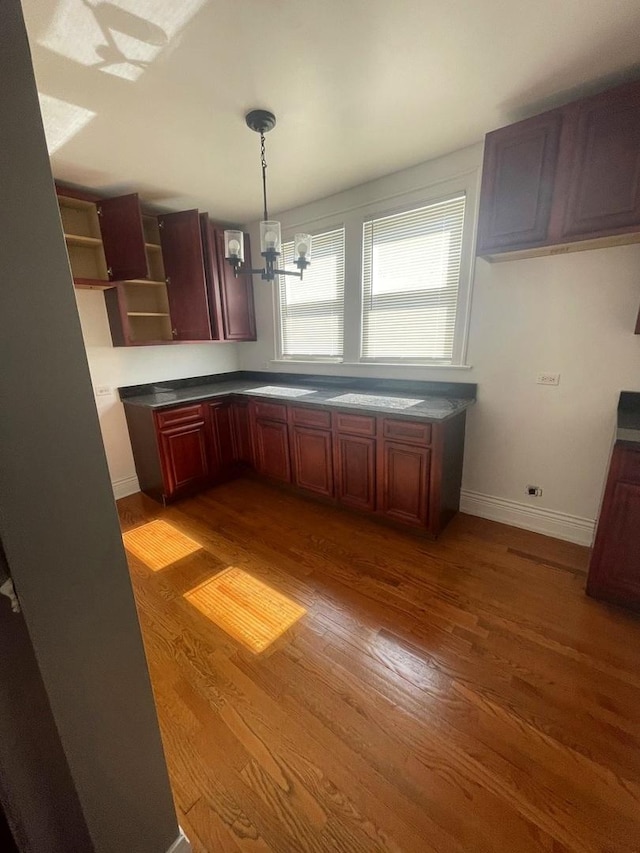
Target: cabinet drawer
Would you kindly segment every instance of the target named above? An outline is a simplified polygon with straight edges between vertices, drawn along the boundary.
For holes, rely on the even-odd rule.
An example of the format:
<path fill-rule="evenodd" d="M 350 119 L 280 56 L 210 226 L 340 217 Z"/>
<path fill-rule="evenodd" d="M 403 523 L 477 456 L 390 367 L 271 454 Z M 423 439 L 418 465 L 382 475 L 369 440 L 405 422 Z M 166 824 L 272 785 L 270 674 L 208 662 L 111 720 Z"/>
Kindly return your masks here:
<path fill-rule="evenodd" d="M 347 414 L 339 412 L 334 414 L 334 428 L 339 432 L 367 436 L 375 436 L 376 432 L 376 418 L 371 416 Z"/>
<path fill-rule="evenodd" d="M 637 483 L 640 483 L 640 449 L 636 450 L 625 448 L 622 455 L 620 471 L 620 479 Z"/>
<path fill-rule="evenodd" d="M 162 429 L 171 426 L 203 420 L 204 418 L 203 407 L 200 405 L 192 405 L 173 409 L 163 410 L 156 412 L 156 420 L 158 427 Z"/>
<path fill-rule="evenodd" d="M 257 417 L 286 422 L 286 406 L 285 404 L 256 401 L 254 403 L 254 410 Z"/>
<path fill-rule="evenodd" d="M 321 427 L 322 428 L 331 428 L 331 413 L 325 410 L 297 407 L 291 407 L 291 418 L 294 425 Z"/>
<path fill-rule="evenodd" d="M 431 424 L 421 422 L 384 419 L 383 424 L 383 437 L 413 444 L 426 445 L 431 443 Z"/>

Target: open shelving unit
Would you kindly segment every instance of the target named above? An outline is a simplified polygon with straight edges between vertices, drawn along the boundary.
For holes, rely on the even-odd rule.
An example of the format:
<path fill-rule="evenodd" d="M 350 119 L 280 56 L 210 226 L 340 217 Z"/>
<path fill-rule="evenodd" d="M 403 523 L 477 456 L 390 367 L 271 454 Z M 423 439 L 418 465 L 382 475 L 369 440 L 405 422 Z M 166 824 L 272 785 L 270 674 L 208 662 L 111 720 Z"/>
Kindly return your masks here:
<path fill-rule="evenodd" d="M 99 220 L 95 202 L 64 195 L 58 195 L 59 207 L 71 269 L 75 286 L 79 288 L 100 290 L 114 286 L 109 277 L 100 230 Z"/>

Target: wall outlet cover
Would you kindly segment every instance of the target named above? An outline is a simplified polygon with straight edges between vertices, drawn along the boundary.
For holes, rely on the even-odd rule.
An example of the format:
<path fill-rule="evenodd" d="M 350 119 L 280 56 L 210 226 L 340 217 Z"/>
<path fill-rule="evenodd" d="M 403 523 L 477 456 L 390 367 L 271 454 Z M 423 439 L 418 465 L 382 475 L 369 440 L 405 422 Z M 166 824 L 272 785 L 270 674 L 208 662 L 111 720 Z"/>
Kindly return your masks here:
<path fill-rule="evenodd" d="M 560 382 L 560 374 L 558 373 L 542 372 L 537 375 L 537 384 L 557 386 Z"/>
<path fill-rule="evenodd" d="M 112 388 L 109 386 L 101 386 L 95 386 L 95 393 L 96 397 L 100 397 L 109 396 L 112 394 Z"/>

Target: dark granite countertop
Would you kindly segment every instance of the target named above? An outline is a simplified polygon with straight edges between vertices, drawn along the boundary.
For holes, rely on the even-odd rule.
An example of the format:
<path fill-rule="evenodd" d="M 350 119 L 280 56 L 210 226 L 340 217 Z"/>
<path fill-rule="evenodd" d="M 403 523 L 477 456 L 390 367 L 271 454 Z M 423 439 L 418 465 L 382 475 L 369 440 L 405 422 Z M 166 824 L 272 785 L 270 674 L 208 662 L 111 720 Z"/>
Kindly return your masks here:
<path fill-rule="evenodd" d="M 158 409 L 233 394 L 335 409 L 365 411 L 372 414 L 390 414 L 404 418 L 439 421 L 446 420 L 466 409 L 475 402 L 476 385 L 471 383 L 446 383 L 405 380 L 376 380 L 352 377 L 301 376 L 296 374 L 235 372 L 235 373 L 158 383 L 119 389 L 123 404 Z"/>
<path fill-rule="evenodd" d="M 640 444 L 640 392 L 631 392 L 623 391 L 620 395 L 617 413 L 617 426 L 616 439 L 622 441 L 631 442 Z"/>

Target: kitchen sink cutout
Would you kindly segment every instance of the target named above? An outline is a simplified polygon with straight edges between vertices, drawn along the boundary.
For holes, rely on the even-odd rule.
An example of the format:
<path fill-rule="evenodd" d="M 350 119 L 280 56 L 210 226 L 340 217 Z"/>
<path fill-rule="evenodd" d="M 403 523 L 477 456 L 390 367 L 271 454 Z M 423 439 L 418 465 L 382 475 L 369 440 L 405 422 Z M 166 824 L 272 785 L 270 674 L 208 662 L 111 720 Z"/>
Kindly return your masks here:
<path fill-rule="evenodd" d="M 256 388 L 247 389 L 245 393 L 251 393 L 295 398 L 311 394 L 316 393 L 314 389 L 304 389 L 276 386 L 264 386 Z"/>
<path fill-rule="evenodd" d="M 354 393 L 346 393 L 329 399 L 328 402 L 374 407 L 401 409 L 409 408 L 423 402 L 423 400 L 412 398 L 405 398 L 386 396 L 370 395 Z"/>

